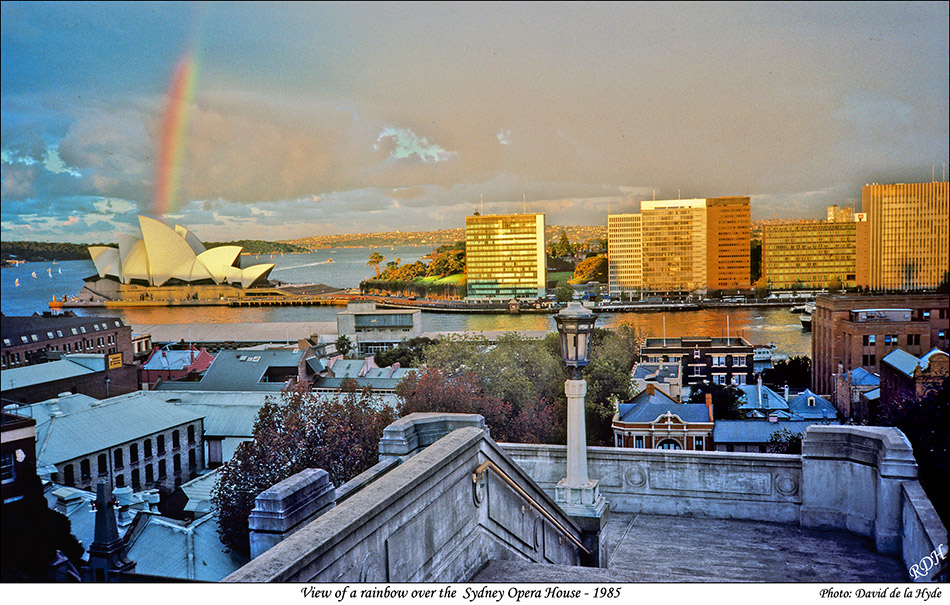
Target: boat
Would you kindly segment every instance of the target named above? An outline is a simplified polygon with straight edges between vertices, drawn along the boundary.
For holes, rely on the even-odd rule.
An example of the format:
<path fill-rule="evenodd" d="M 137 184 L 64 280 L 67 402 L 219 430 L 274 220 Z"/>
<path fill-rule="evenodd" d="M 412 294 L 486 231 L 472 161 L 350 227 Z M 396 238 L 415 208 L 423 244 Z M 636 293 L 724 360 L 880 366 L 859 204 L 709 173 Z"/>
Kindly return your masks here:
<path fill-rule="evenodd" d="M 51 268 L 49 268 L 47 269 L 48 277 L 50 277 L 51 279 L 52 275 Z"/>
<path fill-rule="evenodd" d="M 811 331 L 812 323 L 812 318 L 811 314 L 803 314 L 799 316 L 802 327 L 805 331 Z"/>
<path fill-rule="evenodd" d="M 19 287 L 20 284 L 18 279 L 19 278 L 15 279 L 15 287 Z"/>
<path fill-rule="evenodd" d="M 764 345 L 754 345 L 753 360 L 755 362 L 766 362 L 771 361 L 775 346 L 772 342 Z"/>
<path fill-rule="evenodd" d="M 331 258 L 333 257 L 329 257 L 327 261 L 325 262 L 329 263 L 333 263 L 335 261 Z"/>
<path fill-rule="evenodd" d="M 31 273 L 31 275 L 33 279 L 37 279 L 37 276 L 35 271 Z"/>

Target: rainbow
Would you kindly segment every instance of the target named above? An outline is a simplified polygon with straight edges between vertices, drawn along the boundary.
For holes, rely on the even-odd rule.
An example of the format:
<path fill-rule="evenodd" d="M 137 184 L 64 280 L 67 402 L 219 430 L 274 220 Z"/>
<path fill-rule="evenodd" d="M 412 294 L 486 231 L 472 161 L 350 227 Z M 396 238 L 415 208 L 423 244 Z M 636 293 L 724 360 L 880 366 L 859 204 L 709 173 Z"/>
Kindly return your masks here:
<path fill-rule="evenodd" d="M 155 173 L 154 212 L 158 216 L 177 210 L 180 205 L 176 197 L 178 191 L 181 174 L 181 166 L 184 153 L 184 143 L 188 122 L 188 107 L 193 99 L 197 68 L 193 55 L 189 52 L 180 59 L 175 69 L 166 101 L 161 128 L 157 164 Z"/>

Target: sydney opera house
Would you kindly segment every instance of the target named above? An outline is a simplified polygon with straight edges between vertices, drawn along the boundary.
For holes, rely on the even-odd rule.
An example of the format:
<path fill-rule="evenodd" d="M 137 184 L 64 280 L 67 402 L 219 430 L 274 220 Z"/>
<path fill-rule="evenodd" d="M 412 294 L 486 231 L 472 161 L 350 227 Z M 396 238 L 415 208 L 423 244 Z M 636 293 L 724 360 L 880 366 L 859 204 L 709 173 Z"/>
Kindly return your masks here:
<path fill-rule="evenodd" d="M 240 267 L 241 246 L 221 246 L 209 249 L 189 230 L 176 224 L 174 230 L 158 220 L 139 215 L 141 237 L 119 235 L 119 248 L 108 246 L 90 246 L 89 251 L 99 276 L 88 279 L 84 289 L 87 293 L 109 299 L 137 297 L 172 298 L 217 298 L 221 296 L 234 296 L 236 292 L 257 286 L 269 286 L 268 275 L 274 267 L 273 263 L 259 264 L 244 268 Z"/>

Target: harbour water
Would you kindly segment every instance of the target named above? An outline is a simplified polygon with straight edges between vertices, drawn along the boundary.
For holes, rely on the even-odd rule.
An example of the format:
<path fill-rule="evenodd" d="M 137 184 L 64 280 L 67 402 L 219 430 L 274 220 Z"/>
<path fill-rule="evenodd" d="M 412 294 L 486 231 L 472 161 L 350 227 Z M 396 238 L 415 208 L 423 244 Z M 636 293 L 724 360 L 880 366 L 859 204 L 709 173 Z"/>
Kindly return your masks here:
<path fill-rule="evenodd" d="M 797 315 L 783 307 L 722 309 L 724 308 L 657 313 L 610 313 L 599 315 L 597 322 L 598 327 L 609 327 L 632 322 L 645 336 L 727 336 L 740 336 L 754 344 L 774 343 L 776 352 L 790 356 L 810 354 L 810 333 L 803 331 Z M 376 249 L 364 248 L 326 249 L 304 254 L 244 256 L 243 265 L 270 262 L 277 264 L 270 277 L 281 282 L 301 284 L 319 283 L 342 288 L 357 288 L 360 281 L 374 275 L 376 270 L 366 264 L 370 254 L 376 250 L 386 258 L 384 263 L 399 258 L 402 263 L 413 263 L 432 251 L 430 247 L 397 246 Z M 84 278 L 96 274 L 92 261 L 59 261 L 46 263 L 33 262 L 5 268 L 0 271 L 0 310 L 6 315 L 28 315 L 49 310 L 48 304 L 55 296 L 62 301 L 63 295 L 76 295 L 82 287 Z M 290 322 L 335 322 L 338 307 L 313 306 L 309 307 L 269 307 L 243 308 L 221 307 L 109 309 L 77 309 L 76 313 L 82 315 L 118 316 L 133 327 L 137 324 Z M 551 315 L 436 313 L 422 312 L 423 330 L 427 332 L 460 331 L 523 330 L 527 331 L 556 330 Z"/>

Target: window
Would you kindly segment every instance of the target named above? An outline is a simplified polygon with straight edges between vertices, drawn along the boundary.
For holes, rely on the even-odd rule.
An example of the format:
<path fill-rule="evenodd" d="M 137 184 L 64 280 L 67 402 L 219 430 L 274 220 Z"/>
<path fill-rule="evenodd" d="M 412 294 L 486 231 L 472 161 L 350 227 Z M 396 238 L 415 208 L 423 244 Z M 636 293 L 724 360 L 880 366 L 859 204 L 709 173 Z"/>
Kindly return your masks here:
<path fill-rule="evenodd" d="M 884 339 L 885 345 L 894 346 L 898 344 L 898 335 L 885 335 Z"/>
<path fill-rule="evenodd" d="M 173 449 L 178 449 L 180 446 L 180 433 L 178 430 L 174 430 L 172 436 L 173 446 Z"/>
<path fill-rule="evenodd" d="M 157 451 L 159 455 L 163 455 L 165 452 L 165 439 L 164 435 L 159 435 L 157 438 Z"/>
<path fill-rule="evenodd" d="M 125 482 L 124 475 L 119 473 L 116 477 L 115 483 L 116 487 L 125 487 Z"/>
<path fill-rule="evenodd" d="M 124 467 L 123 456 L 123 452 L 121 448 L 114 451 L 114 465 L 116 469 L 120 469 Z"/>
<path fill-rule="evenodd" d="M 11 451 L 2 453 L 2 460 L 0 460 L 0 477 L 2 477 L 2 483 L 5 484 L 13 482 L 16 478 L 15 465 L 15 457 L 14 452 Z"/>
<path fill-rule="evenodd" d="M 713 377 L 713 382 L 718 385 L 723 385 L 727 384 L 726 378 L 726 374 L 714 374 Z"/>
<path fill-rule="evenodd" d="M 195 441 L 195 429 L 193 425 L 189 425 L 187 429 L 188 441 L 188 443 L 193 444 Z"/>
<path fill-rule="evenodd" d="M 144 456 L 146 459 L 152 457 L 152 444 L 151 439 L 146 439 L 144 442 Z"/>
<path fill-rule="evenodd" d="M 68 486 L 72 487 L 75 483 L 74 476 L 74 468 L 72 464 L 67 464 L 64 468 L 64 483 Z"/>
<path fill-rule="evenodd" d="M 139 458 L 138 451 L 138 443 L 134 443 L 130 445 L 130 464 L 137 463 Z"/>
<path fill-rule="evenodd" d="M 189 468 L 194 469 L 197 467 L 196 454 L 195 450 L 190 450 L 188 455 L 189 463 Z"/>
<path fill-rule="evenodd" d="M 158 465 L 158 475 L 159 479 L 164 479 L 167 475 L 166 464 L 166 460 L 159 460 Z"/>
<path fill-rule="evenodd" d="M 80 464 L 81 474 L 81 478 L 84 480 L 89 480 L 91 477 L 91 465 L 89 459 L 83 459 Z"/>
<path fill-rule="evenodd" d="M 907 334 L 907 346 L 920 346 L 920 334 Z"/>
<path fill-rule="evenodd" d="M 77 328 L 71 328 L 71 333 L 74 335 L 78 335 L 78 333 Z"/>
<path fill-rule="evenodd" d="M 863 346 L 874 346 L 876 343 L 876 335 L 863 335 Z"/>
<path fill-rule="evenodd" d="M 746 356 L 742 355 L 733 355 L 733 366 L 738 367 L 746 367 Z"/>
<path fill-rule="evenodd" d="M 700 436 L 696 436 L 698 437 L 694 437 L 694 449 L 699 450 L 703 450 L 704 448 L 704 438 Z"/>
<path fill-rule="evenodd" d="M 671 439 L 667 439 L 660 442 L 657 447 L 660 449 L 676 450 L 680 450 L 681 448 L 680 444 L 676 441 Z"/>
<path fill-rule="evenodd" d="M 643 448 L 644 446 L 644 437 L 642 436 L 636 436 L 635 439 L 635 447 L 638 448 Z"/>
<path fill-rule="evenodd" d="M 732 374 L 731 384 L 735 386 L 744 385 L 747 383 L 747 376 L 744 374 Z"/>
<path fill-rule="evenodd" d="M 703 366 L 693 366 L 692 376 L 702 376 L 703 374 Z"/>
<path fill-rule="evenodd" d="M 48 339 L 54 339 L 54 335 L 53 332 L 49 331 L 47 333 Z"/>
<path fill-rule="evenodd" d="M 620 434 L 615 434 L 615 447 L 623 447 L 623 436 Z"/>
<path fill-rule="evenodd" d="M 807 406 L 810 407 L 815 407 L 816 405 L 816 400 L 814 396 L 809 396 L 807 399 Z"/>
<path fill-rule="evenodd" d="M 175 475 L 181 473 L 181 457 L 179 454 L 175 454 L 173 458 L 173 467 Z"/>
<path fill-rule="evenodd" d="M 726 367 L 726 355 L 713 355 L 712 358 L 712 365 L 715 367 Z"/>
<path fill-rule="evenodd" d="M 870 367 L 871 366 L 875 366 L 876 362 L 876 354 L 866 354 L 862 356 L 862 365 Z"/>
<path fill-rule="evenodd" d="M 146 484 L 151 484 L 154 480 L 154 474 L 153 465 L 149 464 L 145 466 L 145 478 Z"/>
<path fill-rule="evenodd" d="M 942 330 L 938 331 L 938 338 L 942 340 L 945 339 L 946 339 L 946 332 L 945 330 Z"/>
<path fill-rule="evenodd" d="M 131 477 L 132 487 L 136 489 L 141 487 L 140 480 L 140 474 L 139 469 L 133 469 L 131 473 Z"/>
<path fill-rule="evenodd" d="M 107 455 L 104 453 L 98 455 L 97 465 L 98 469 L 98 474 L 101 476 L 108 474 L 108 470 Z"/>
<path fill-rule="evenodd" d="M 695 359 L 699 359 L 701 356 L 701 352 L 699 348 L 695 348 L 693 352 L 693 356 Z"/>
<path fill-rule="evenodd" d="M 22 343 L 27 344 L 29 341 L 27 337 L 25 336 L 21 336 L 21 339 Z"/>
<path fill-rule="evenodd" d="M 31 338 L 33 342 L 38 342 L 39 339 L 38 338 L 36 334 L 33 334 L 32 333 Z"/>

